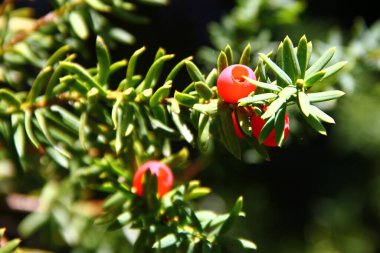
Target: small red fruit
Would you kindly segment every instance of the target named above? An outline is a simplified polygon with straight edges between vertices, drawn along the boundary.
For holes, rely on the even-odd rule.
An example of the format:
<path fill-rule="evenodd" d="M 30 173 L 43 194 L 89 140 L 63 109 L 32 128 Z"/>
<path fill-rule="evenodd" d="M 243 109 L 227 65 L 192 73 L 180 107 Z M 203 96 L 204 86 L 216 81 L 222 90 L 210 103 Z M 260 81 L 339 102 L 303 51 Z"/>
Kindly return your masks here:
<path fill-rule="evenodd" d="M 250 78 L 256 80 L 256 77 L 252 69 L 244 65 L 240 64 L 234 64 L 236 65 L 231 65 L 223 70 L 220 74 L 217 81 L 217 87 L 219 95 L 225 102 L 232 103 L 237 103 L 239 99 L 246 97 L 252 92 L 256 90 L 256 86 L 250 83 L 242 77 L 245 76 Z"/>
<path fill-rule="evenodd" d="M 145 174 L 147 170 L 150 170 L 150 173 L 157 176 L 157 190 L 159 198 L 171 190 L 173 184 L 174 178 L 173 174 L 170 168 L 165 164 L 159 161 L 153 160 L 145 163 L 140 167 L 139 167 L 134 176 L 133 183 L 133 187 L 136 191 L 136 194 L 141 197 L 143 194 L 143 183 Z"/>
<path fill-rule="evenodd" d="M 236 114 L 233 110 L 231 113 L 232 122 L 235 130 L 235 132 L 238 138 L 243 139 L 244 139 L 244 135 L 241 130 L 239 124 L 237 120 Z"/>
<path fill-rule="evenodd" d="M 261 131 L 265 123 L 265 120 L 261 118 L 261 117 L 254 114 L 251 118 L 251 122 L 252 132 L 254 136 L 258 139 Z M 275 131 L 274 128 L 267 138 L 263 143 L 265 145 L 270 147 L 274 147 L 278 146 L 276 142 L 275 135 Z M 287 114 L 285 114 L 284 131 L 284 142 L 288 136 L 289 132 L 289 118 Z"/>

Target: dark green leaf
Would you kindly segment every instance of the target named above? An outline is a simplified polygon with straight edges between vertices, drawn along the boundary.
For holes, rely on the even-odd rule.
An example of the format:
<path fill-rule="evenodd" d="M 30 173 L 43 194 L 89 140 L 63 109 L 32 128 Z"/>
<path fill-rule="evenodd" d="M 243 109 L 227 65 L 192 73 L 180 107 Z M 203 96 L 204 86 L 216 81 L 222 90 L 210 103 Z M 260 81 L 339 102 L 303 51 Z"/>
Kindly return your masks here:
<path fill-rule="evenodd" d="M 175 92 L 174 97 L 177 102 L 181 105 L 188 107 L 194 107 L 192 106 L 198 102 L 198 99 L 195 97 L 191 95 L 183 93 L 176 91 Z"/>
<path fill-rule="evenodd" d="M 238 137 L 236 135 L 231 116 L 231 112 L 229 107 L 228 104 L 219 101 L 218 106 L 217 123 L 218 129 L 221 139 L 221 140 L 228 151 L 232 154 L 238 159 L 241 159 L 241 149 Z"/>
<path fill-rule="evenodd" d="M 146 89 L 154 87 L 159 79 L 163 66 L 164 63 L 169 60 L 173 58 L 174 58 L 174 54 L 170 54 L 172 55 L 165 55 L 156 60 L 151 66 L 148 71 L 144 80 L 136 89 L 137 92 L 140 92 Z"/>
<path fill-rule="evenodd" d="M 309 55 L 307 55 L 311 52 L 308 52 L 308 44 L 307 39 L 305 35 L 303 35 L 299 41 L 297 48 L 297 56 L 300 67 L 300 78 L 304 79 L 306 70 L 308 65 Z"/>
<path fill-rule="evenodd" d="M 106 84 L 108 80 L 108 78 L 110 74 L 110 68 L 111 64 L 110 61 L 110 57 L 108 49 L 102 37 L 98 36 L 96 40 L 96 51 L 98 63 L 98 75 L 97 80 L 98 80 L 100 84 Z"/>
<path fill-rule="evenodd" d="M 171 87 L 172 87 L 172 82 L 171 80 L 167 82 L 162 86 L 156 90 L 152 96 L 149 101 L 149 103 L 151 107 L 161 104 L 162 99 L 166 98 L 169 95 Z"/>
<path fill-rule="evenodd" d="M 11 116 L 12 126 L 13 130 L 14 128 L 14 133 L 13 138 L 17 153 L 21 159 L 24 155 L 25 149 L 25 136 L 24 123 L 23 125 L 24 120 L 23 116 L 19 114 L 12 114 Z"/>
<path fill-rule="evenodd" d="M 285 121 L 286 105 L 283 105 L 278 111 L 275 116 L 274 129 L 275 127 L 275 136 L 276 144 L 280 147 L 282 146 L 284 139 L 284 131 Z"/>
<path fill-rule="evenodd" d="M 283 44 L 283 53 L 284 69 L 288 76 L 292 78 L 293 83 L 295 83 L 298 78 L 299 78 L 301 73 L 299 64 L 298 59 L 295 52 L 293 44 L 289 37 L 287 36 L 284 41 Z"/>
<path fill-rule="evenodd" d="M 292 79 L 278 66 L 269 58 L 264 54 L 260 53 L 259 54 L 259 55 L 268 66 L 276 75 L 278 80 L 284 81 L 286 85 L 292 85 Z"/>
<path fill-rule="evenodd" d="M 265 123 L 263 127 L 260 132 L 259 137 L 259 142 L 261 143 L 265 142 L 265 141 L 273 130 L 275 126 L 275 115 L 272 115 Z"/>
<path fill-rule="evenodd" d="M 236 113 L 236 118 L 240 127 L 240 128 L 247 136 L 251 136 L 252 134 L 251 124 L 250 120 L 250 116 L 245 109 L 241 108 L 238 107 L 236 111 L 233 113 Z"/>
<path fill-rule="evenodd" d="M 188 143 L 192 143 L 194 139 L 194 137 L 190 129 L 182 118 L 180 113 L 175 113 L 177 112 L 172 111 L 171 115 L 174 123 L 179 131 Z"/>
<path fill-rule="evenodd" d="M 320 121 L 314 114 L 314 112 L 311 112 L 308 117 L 304 116 L 305 119 L 308 124 L 315 130 L 319 133 L 323 135 L 327 135 L 326 129 L 325 128 Z"/>
<path fill-rule="evenodd" d="M 62 120 L 60 121 L 62 125 L 66 125 L 70 128 L 74 130 L 74 132 L 78 132 L 79 130 L 80 125 L 79 122 L 79 118 L 75 115 L 69 111 L 60 106 L 56 105 L 54 105 L 50 108 L 52 112 L 55 112 L 61 115 Z"/>
<path fill-rule="evenodd" d="M 252 138 L 248 139 L 247 138 L 245 139 L 248 144 L 249 145 L 255 149 L 262 157 L 264 159 L 267 161 L 270 161 L 270 157 L 266 148 L 264 145 L 260 145 L 260 144 L 256 138 Z"/>
<path fill-rule="evenodd" d="M 252 46 L 248 43 L 244 49 L 242 55 L 241 55 L 239 63 L 243 65 L 249 66 L 250 64 L 251 47 Z"/>
<path fill-rule="evenodd" d="M 209 241 L 208 243 L 208 241 L 204 239 L 203 241 L 202 239 L 202 249 L 201 253 L 211 253 L 212 251 L 212 247 L 210 243 Z"/>
<path fill-rule="evenodd" d="M 64 45 L 54 52 L 47 61 L 46 66 L 52 66 L 62 59 L 71 49 L 72 48 L 68 45 Z"/>
<path fill-rule="evenodd" d="M 232 65 L 233 63 L 233 52 L 230 45 L 227 45 L 225 48 L 224 52 L 226 53 L 228 65 Z"/>
<path fill-rule="evenodd" d="M 270 104 L 267 108 L 267 109 L 261 117 L 262 119 L 266 119 L 271 117 L 277 112 L 279 108 L 281 108 L 284 103 L 286 103 L 286 100 L 284 98 L 280 97 L 279 97 Z"/>
<path fill-rule="evenodd" d="M 276 63 L 279 68 L 284 69 L 285 67 L 284 59 L 283 54 L 283 42 L 281 42 L 278 47 L 276 55 Z M 276 78 L 278 86 L 283 87 L 287 86 L 286 82 L 284 81 L 280 78 Z M 265 81 L 267 80 L 262 78 L 260 78 Z M 262 68 L 265 69 L 265 67 Z M 260 60 L 262 60 L 261 58 Z"/>
<path fill-rule="evenodd" d="M 230 229 L 232 225 L 238 217 L 239 217 L 242 210 L 243 204 L 243 198 L 244 197 L 240 196 L 235 203 L 230 212 L 228 217 L 223 224 L 219 232 L 219 235 L 223 235 L 224 234 Z"/>
<path fill-rule="evenodd" d="M 64 61 L 59 64 L 65 69 L 71 73 L 76 74 L 79 78 L 81 80 L 87 84 L 89 88 L 96 88 L 101 94 L 106 95 L 107 91 L 90 75 L 86 69 L 85 69 L 80 65 L 76 63 L 66 62 L 68 61 Z"/>
<path fill-rule="evenodd" d="M 50 66 L 46 66 L 48 67 L 43 68 L 34 81 L 28 95 L 27 100 L 29 102 L 34 102 L 36 98 L 40 95 L 44 87 L 46 87 L 49 80 L 53 72 L 53 68 Z"/>
<path fill-rule="evenodd" d="M 33 124 L 32 122 L 33 118 L 33 114 L 31 110 L 26 110 L 25 113 L 25 127 L 26 133 L 28 137 L 31 141 L 33 145 L 37 148 L 40 148 L 41 146 L 39 142 L 34 133 Z"/>
<path fill-rule="evenodd" d="M 127 66 L 128 63 L 126 59 L 122 59 L 122 60 L 117 61 L 111 64 L 110 66 L 110 70 L 109 71 L 111 76 L 113 74 L 123 67 Z"/>
<path fill-rule="evenodd" d="M 134 52 L 129 61 L 126 74 L 127 83 L 127 87 L 132 87 L 133 81 L 133 77 L 135 74 L 136 64 L 139 57 L 145 50 L 147 48 L 143 47 Z"/>
<path fill-rule="evenodd" d="M 189 75 L 193 82 L 201 81 L 204 82 L 206 81 L 205 78 L 202 73 L 194 63 L 190 61 L 186 61 L 185 63 L 187 71 Z"/>
<path fill-rule="evenodd" d="M 285 63 L 284 65 L 283 49 L 283 42 L 280 42 L 280 43 L 277 50 L 276 57 L 276 62 L 277 66 L 281 68 L 282 69 L 284 69 Z"/>
<path fill-rule="evenodd" d="M 201 152 L 206 152 L 208 149 L 210 141 L 210 124 L 211 122 L 208 115 L 204 114 L 201 114 L 199 119 L 198 130 L 198 146 Z"/>
<path fill-rule="evenodd" d="M 206 85 L 207 84 L 201 81 L 197 81 L 199 82 L 195 82 L 195 88 L 198 94 L 203 98 L 207 100 L 211 99 L 213 94 L 212 90 Z"/>
<path fill-rule="evenodd" d="M 216 85 L 217 77 L 218 79 L 218 74 L 217 69 L 213 68 L 211 72 L 210 72 L 206 78 L 206 83 L 210 88 L 215 86 Z"/>
<path fill-rule="evenodd" d="M 5 100 L 8 104 L 16 107 L 17 109 L 20 106 L 21 102 L 14 94 L 12 91 L 6 88 L 1 88 L 0 91 L 0 101 Z"/>
<path fill-rule="evenodd" d="M 228 60 L 226 55 L 225 52 L 221 51 L 218 58 L 217 62 L 218 76 L 226 67 L 230 66 L 228 64 Z"/>
<path fill-rule="evenodd" d="M 65 156 L 69 158 L 71 157 L 71 154 L 69 152 L 55 144 L 55 142 L 51 136 L 49 131 L 48 128 L 44 114 L 45 110 L 44 108 L 36 110 L 35 111 L 35 115 L 39 126 L 46 139 L 47 139 L 50 144 L 51 145 L 60 153 Z"/>
<path fill-rule="evenodd" d="M 174 80 L 174 79 L 180 70 L 185 64 L 187 62 L 192 60 L 194 58 L 192 57 L 188 57 L 184 59 L 177 64 L 170 72 L 167 77 L 165 81 L 165 83 L 169 81 L 170 80 Z"/>

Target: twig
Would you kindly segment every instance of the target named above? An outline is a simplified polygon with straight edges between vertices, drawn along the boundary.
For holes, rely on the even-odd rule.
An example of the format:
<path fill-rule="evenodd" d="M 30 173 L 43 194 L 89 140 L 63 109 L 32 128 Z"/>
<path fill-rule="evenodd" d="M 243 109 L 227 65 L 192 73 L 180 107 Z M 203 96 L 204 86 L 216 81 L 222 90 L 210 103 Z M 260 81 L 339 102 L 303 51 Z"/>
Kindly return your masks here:
<path fill-rule="evenodd" d="M 8 5 L 12 5 L 14 1 L 15 0 L 4 0 L 4 1 L 0 6 L 0 15 L 1 17 L 4 13 Z"/>
<path fill-rule="evenodd" d="M 36 21 L 32 29 L 25 31 L 22 32 L 16 35 L 8 42 L 4 44 L 2 48 L 3 52 L 8 50 L 14 46 L 16 44 L 24 40 L 32 33 L 39 30 L 42 27 L 52 22 L 57 18 L 61 16 L 65 13 L 70 10 L 76 6 L 84 3 L 84 1 L 82 0 L 77 0 L 79 1 L 70 2 L 62 6 L 58 9 L 50 12 L 38 19 Z M 15 0 L 6 0 L 0 8 L 0 16 L 1 14 L 1 7 L 8 2 L 12 2 Z"/>

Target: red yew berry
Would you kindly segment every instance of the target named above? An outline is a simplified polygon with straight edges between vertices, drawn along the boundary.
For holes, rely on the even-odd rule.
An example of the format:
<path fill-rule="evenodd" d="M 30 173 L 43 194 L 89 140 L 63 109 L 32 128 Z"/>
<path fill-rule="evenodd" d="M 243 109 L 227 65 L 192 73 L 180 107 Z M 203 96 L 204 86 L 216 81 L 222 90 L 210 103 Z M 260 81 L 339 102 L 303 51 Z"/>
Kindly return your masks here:
<path fill-rule="evenodd" d="M 251 118 L 251 122 L 252 132 L 254 136 L 258 139 L 261 131 L 265 123 L 265 120 L 261 118 L 261 117 L 254 114 Z M 275 130 L 273 129 L 267 138 L 263 143 L 265 146 L 274 147 L 278 146 L 276 142 L 275 135 Z M 289 132 L 289 118 L 287 114 L 285 114 L 284 131 L 284 142 L 288 136 Z"/>
<path fill-rule="evenodd" d="M 243 139 L 244 139 L 244 135 L 241 130 L 237 119 L 236 114 L 233 110 L 231 113 L 232 122 L 235 130 L 235 132 L 238 138 Z"/>
<path fill-rule="evenodd" d="M 250 83 L 242 77 L 245 76 L 250 78 L 256 80 L 256 77 L 252 69 L 244 65 L 238 64 L 234 64 L 236 65 L 231 65 L 223 70 L 220 74 L 217 81 L 217 87 L 219 95 L 225 102 L 232 103 L 237 103 L 240 98 L 246 97 L 252 92 L 256 90 L 256 86 Z"/>
<path fill-rule="evenodd" d="M 159 161 L 153 160 L 145 163 L 140 167 L 139 167 L 134 176 L 133 183 L 133 187 L 136 191 L 136 194 L 141 197 L 143 194 L 143 185 L 145 173 L 149 170 L 151 174 L 157 175 L 157 187 L 158 197 L 160 198 L 169 191 L 171 190 L 173 184 L 174 178 L 173 174 L 169 166 Z"/>

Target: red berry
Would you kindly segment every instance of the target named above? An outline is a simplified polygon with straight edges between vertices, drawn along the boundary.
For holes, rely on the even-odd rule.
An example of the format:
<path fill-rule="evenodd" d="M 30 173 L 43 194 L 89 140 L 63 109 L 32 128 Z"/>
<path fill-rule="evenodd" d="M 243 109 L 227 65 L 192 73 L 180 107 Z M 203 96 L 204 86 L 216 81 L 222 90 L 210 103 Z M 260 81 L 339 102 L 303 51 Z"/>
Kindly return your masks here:
<path fill-rule="evenodd" d="M 254 114 L 251 118 L 251 122 L 252 132 L 254 136 L 258 139 L 261 131 L 265 123 L 265 120 L 261 118 L 261 117 Z M 276 142 L 275 135 L 275 131 L 274 128 L 267 138 L 263 143 L 265 145 L 270 147 L 274 147 L 278 146 Z M 284 142 L 288 136 L 289 132 L 289 118 L 287 114 L 285 114 L 284 131 Z"/>
<path fill-rule="evenodd" d="M 238 138 L 243 139 L 244 139 L 244 135 L 241 130 L 238 122 L 236 116 L 236 114 L 233 110 L 231 113 L 232 122 L 235 130 L 235 132 Z"/>
<path fill-rule="evenodd" d="M 239 99 L 246 97 L 252 92 L 256 90 L 256 86 L 250 83 L 242 77 L 245 76 L 250 78 L 256 80 L 256 77 L 252 69 L 244 65 L 238 64 L 234 64 L 236 65 L 231 65 L 223 70 L 220 74 L 217 81 L 217 87 L 219 95 L 223 100 L 229 103 L 237 103 Z"/>
<path fill-rule="evenodd" d="M 136 191 L 136 194 L 141 197 L 143 194 L 143 183 L 145 174 L 147 170 L 150 170 L 150 173 L 157 176 L 157 188 L 159 198 L 171 190 L 173 184 L 174 178 L 173 174 L 170 168 L 165 164 L 159 161 L 153 160 L 145 163 L 140 167 L 139 167 L 134 176 L 133 182 L 133 186 Z"/>

